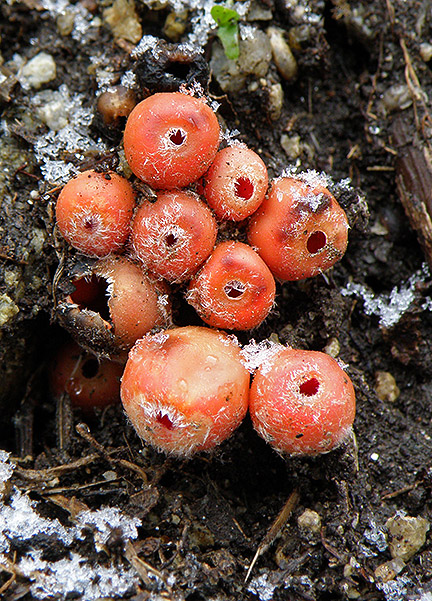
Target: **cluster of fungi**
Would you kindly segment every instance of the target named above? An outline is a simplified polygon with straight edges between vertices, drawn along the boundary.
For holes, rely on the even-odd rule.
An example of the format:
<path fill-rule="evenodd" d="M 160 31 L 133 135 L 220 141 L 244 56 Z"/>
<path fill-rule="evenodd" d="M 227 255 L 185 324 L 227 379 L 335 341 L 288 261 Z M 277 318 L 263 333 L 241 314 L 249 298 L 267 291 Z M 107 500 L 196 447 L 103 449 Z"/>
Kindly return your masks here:
<path fill-rule="evenodd" d="M 126 160 L 142 191 L 137 201 L 136 184 L 112 171 L 87 170 L 74 177 L 63 187 L 56 204 L 57 227 L 66 242 L 84 255 L 93 258 L 87 272 L 73 280 L 73 291 L 60 301 L 57 311 L 61 321 L 82 345 L 70 345 L 57 355 L 51 378 L 54 393 L 67 392 L 75 406 L 102 407 L 120 397 L 126 413 L 142 440 L 161 450 L 181 457 L 212 448 L 227 438 L 241 422 L 249 410 L 256 431 L 281 454 L 316 454 L 332 450 L 350 435 L 355 412 L 355 397 L 351 380 L 337 362 L 325 353 L 295 349 L 275 344 L 251 376 L 241 346 L 232 332 L 253 330 L 265 320 L 275 303 L 276 281 L 294 281 L 316 276 L 333 266 L 343 256 L 347 245 L 348 222 L 344 210 L 325 186 L 298 176 L 280 176 L 269 184 L 267 169 L 259 155 L 237 140 L 221 147 L 221 129 L 215 112 L 205 98 L 185 92 L 166 92 L 150 95 L 134 107 L 127 119 L 123 140 Z M 171 309 L 173 294 L 182 294 L 205 325 L 174 326 Z M 242 232 L 242 241 L 229 235 L 234 231 Z"/>

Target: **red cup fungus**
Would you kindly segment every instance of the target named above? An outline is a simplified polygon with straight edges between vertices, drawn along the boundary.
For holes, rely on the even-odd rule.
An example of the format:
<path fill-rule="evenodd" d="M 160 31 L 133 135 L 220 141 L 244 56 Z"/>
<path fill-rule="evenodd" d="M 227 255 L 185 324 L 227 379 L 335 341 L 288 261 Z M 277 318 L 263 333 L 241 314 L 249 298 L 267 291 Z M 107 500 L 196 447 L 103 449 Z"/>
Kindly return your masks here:
<path fill-rule="evenodd" d="M 99 359 L 92 354 L 84 350 L 75 343 L 71 342 L 61 348 L 54 359 L 49 373 L 50 387 L 54 397 L 58 398 L 65 393 L 69 396 L 72 406 L 86 411 L 96 408 L 104 408 L 112 404 L 120 402 L 120 381 L 124 365 L 107 360 Z"/>
<path fill-rule="evenodd" d="M 190 456 L 196 452 L 211 449 L 229 437 L 241 422 L 247 412 L 250 375 L 243 365 L 239 347 L 236 340 L 222 332 L 208 328 L 189 326 L 174 329 L 147 336 L 137 342 L 129 354 L 121 384 L 121 397 L 126 413 L 139 436 L 146 442 L 167 453 L 179 456 Z"/>
<path fill-rule="evenodd" d="M 211 210 L 193 192 L 179 191 L 158 192 L 156 203 L 146 202 L 138 209 L 133 222 L 132 231 L 132 245 L 136 256 L 150 272 L 171 282 L 181 282 L 190 278 L 210 254 L 215 244 L 217 233 L 217 225 Z"/>
<path fill-rule="evenodd" d="M 314 455 L 330 451 L 346 440 L 351 432 L 355 414 L 355 395 L 353 386 L 349 377 L 334 359 L 322 352 L 289 349 L 281 346 L 280 351 L 274 353 L 256 372 L 251 387 L 249 409 L 253 424 L 258 433 L 276 450 L 281 454 L 300 455 Z"/>
<path fill-rule="evenodd" d="M 347 245 L 348 223 L 345 212 L 328 190 L 320 185 L 313 186 L 291 177 L 281 177 L 274 182 L 269 194 L 251 220 L 248 233 L 248 241 L 257 251 L 277 278 L 284 281 L 304 279 L 315 276 L 333 266 L 344 255 Z"/>
<path fill-rule="evenodd" d="M 179 92 L 157 93 L 140 102 L 132 111 L 127 121 L 124 136 L 124 148 L 127 161 L 135 175 L 155 189 L 168 189 L 184 187 L 198 179 L 205 173 L 216 155 L 219 144 L 220 129 L 216 115 L 204 100 Z"/>
<path fill-rule="evenodd" d="M 135 193 L 129 181 L 113 172 L 86 171 L 71 179 L 60 193 L 56 207 L 57 227 L 67 242 L 83 254 L 100 260 L 87 259 L 82 272 L 71 276 L 56 310 L 58 320 L 88 352 L 70 344 L 58 354 L 50 379 L 55 396 L 67 391 L 75 407 L 103 406 L 118 399 L 120 374 L 131 346 L 121 384 L 121 401 L 140 438 L 163 452 L 183 457 L 213 448 L 228 437 L 241 422 L 249 406 L 252 421 L 259 434 L 280 453 L 311 455 L 332 451 L 350 435 L 355 413 L 355 395 L 350 379 L 334 360 L 324 353 L 277 348 L 256 371 L 252 384 L 236 339 L 221 331 L 204 327 L 189 326 L 157 331 L 172 325 L 168 283 L 189 283 L 186 298 L 209 327 L 247 331 L 260 325 L 274 306 L 276 278 L 286 281 L 312 277 L 332 267 L 344 254 L 347 244 L 348 222 L 344 211 L 324 184 L 315 177 L 282 177 L 275 180 L 267 197 L 268 177 L 266 166 L 258 155 L 241 143 L 219 150 L 220 130 L 216 114 L 204 100 L 179 91 L 153 94 L 135 106 L 135 94 L 120 86 L 101 95 L 97 104 L 101 119 L 114 137 L 128 114 L 124 136 L 124 153 L 134 175 L 158 191 L 155 203 L 145 199 L 135 211 Z M 221 222 L 249 219 L 248 244 L 228 239 L 215 246 L 219 228 L 212 211 Z M 207 199 L 208 207 L 194 192 L 179 189 L 192 184 Z M 113 254 L 122 252 L 127 242 L 133 260 Z M 220 228 L 220 238 L 226 238 L 230 227 Z M 103 362 L 102 357 L 114 358 L 118 363 Z"/>
<path fill-rule="evenodd" d="M 135 196 L 131 184 L 124 178 L 113 172 L 100 172 L 88 170 L 69 180 L 60 193 L 56 205 L 56 217 L 58 229 L 67 242 L 82 253 L 89 256 L 103 257 L 111 253 L 121 251 L 130 233 L 130 224 L 135 204 Z"/>
<path fill-rule="evenodd" d="M 248 330 L 260 325 L 267 316 L 273 306 L 275 297 L 275 281 L 270 271 L 264 262 L 252 248 L 244 243 L 232 241 L 225 241 L 218 245 L 202 268 L 190 282 L 187 300 L 195 309 L 202 319 L 210 326 L 238 330 Z"/>
<path fill-rule="evenodd" d="M 221 149 L 217 154 L 205 177 L 204 194 L 208 203 L 220 219 L 238 221 L 242 220 L 255 212 L 263 201 L 267 190 L 268 182 L 267 168 L 261 158 L 253 151 L 242 144 L 239 144 Z"/>
<path fill-rule="evenodd" d="M 95 263 L 90 272 L 74 280 L 75 291 L 59 304 L 57 311 L 61 323 L 80 344 L 98 354 L 112 357 L 123 356 L 122 351 L 127 351 L 136 341 L 155 327 L 165 327 L 170 324 L 170 304 L 167 285 L 161 282 L 156 282 L 143 272 L 140 266 L 121 256 L 110 256 Z"/>

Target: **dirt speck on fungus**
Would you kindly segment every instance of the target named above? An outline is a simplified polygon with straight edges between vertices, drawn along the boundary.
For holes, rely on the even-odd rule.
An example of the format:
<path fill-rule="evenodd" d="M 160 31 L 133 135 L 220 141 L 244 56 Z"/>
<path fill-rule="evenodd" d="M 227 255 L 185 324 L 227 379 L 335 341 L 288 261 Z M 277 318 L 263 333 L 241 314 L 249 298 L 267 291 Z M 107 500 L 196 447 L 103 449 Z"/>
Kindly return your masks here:
<path fill-rule="evenodd" d="M 210 13 L 212 1 L 116 2 L 53 0 L 20 0 L 0 3 L 0 401 L 3 413 L 0 430 L 0 593 L 6 599 L 132 599 L 136 601 L 230 601 L 427 600 L 432 594 L 431 494 L 432 490 L 432 282 L 431 173 L 432 20 L 428 2 L 311 0 L 234 2 L 240 17 L 240 60 L 226 61 Z M 164 456 L 142 445 L 118 406 L 87 416 L 72 411 L 67 396 L 55 402 L 47 385 L 47 366 L 66 335 L 53 318 L 58 301 L 71 293 L 70 282 L 80 257 L 64 244 L 54 225 L 54 205 L 62 184 L 84 169 L 113 169 L 130 178 L 117 132 L 105 131 L 95 116 L 98 96 L 117 85 L 132 89 L 137 101 L 161 89 L 177 89 L 183 84 L 216 103 L 225 138 L 244 141 L 264 159 L 271 177 L 296 172 L 322 178 L 346 210 L 350 223 L 348 252 L 330 271 L 316 278 L 277 285 L 277 303 L 265 323 L 251 333 L 239 333 L 240 343 L 250 345 L 244 359 L 252 365 L 266 360 L 273 344 L 282 343 L 305 349 L 332 351 L 354 382 L 358 400 L 353 439 L 330 454 L 309 458 L 281 458 L 256 435 L 248 418 L 234 435 L 213 452 L 183 461 Z M 277 66 L 284 57 L 271 58 L 270 46 L 254 44 L 271 24 L 279 28 L 297 65 L 292 79 L 283 79 Z M 404 516 L 409 518 L 411 554 L 399 558 L 388 525 Z M 136 45 L 108 25 L 107 7 L 144 36 Z M 177 325 L 200 322 L 182 301 L 173 308 Z M 384 396 L 376 378 L 379 373 L 389 374 L 399 394 Z M 147 186 L 135 184 L 140 196 L 153 197 Z M 283 512 L 295 490 L 299 500 Z M 306 511 L 317 517 L 313 523 L 303 520 Z"/>

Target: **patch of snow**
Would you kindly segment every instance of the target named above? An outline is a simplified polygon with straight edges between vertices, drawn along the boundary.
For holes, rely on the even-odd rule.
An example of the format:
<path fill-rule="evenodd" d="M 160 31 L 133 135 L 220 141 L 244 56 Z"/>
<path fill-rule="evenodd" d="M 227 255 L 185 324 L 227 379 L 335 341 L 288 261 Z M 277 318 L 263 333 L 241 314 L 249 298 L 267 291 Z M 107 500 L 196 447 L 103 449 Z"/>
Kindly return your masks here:
<path fill-rule="evenodd" d="M 78 514 L 77 520 L 82 529 L 81 536 L 83 535 L 83 531 L 89 528 L 93 530 L 95 543 L 98 550 L 102 549 L 107 542 L 114 530 L 119 533 L 124 540 L 129 539 L 136 539 L 138 535 L 137 529 L 141 524 L 141 519 L 132 517 L 123 514 L 118 508 L 112 507 L 105 507 L 96 511 L 84 511 Z"/>
<path fill-rule="evenodd" d="M 11 541 L 18 540 L 22 541 L 29 540 L 41 535 L 55 538 L 66 546 L 71 545 L 74 539 L 74 534 L 65 529 L 57 519 L 52 520 L 41 517 L 36 511 L 36 503 L 32 501 L 25 495 L 16 490 L 9 500 L 8 504 L 0 503 L 0 551 L 9 552 Z"/>
<path fill-rule="evenodd" d="M 41 559 L 41 552 L 37 552 L 22 559 L 17 565 L 18 570 L 26 577 L 32 581 L 30 591 L 34 598 L 48 600 L 46 599 L 64 600 L 78 594 L 87 601 L 96 601 L 102 598 L 122 598 L 133 591 L 135 586 L 139 582 L 135 571 L 131 568 L 126 569 L 122 566 L 110 567 L 100 566 L 94 567 L 85 559 L 75 552 L 68 557 L 52 563 Z"/>
<path fill-rule="evenodd" d="M 407 601 L 407 587 L 410 583 L 410 579 L 406 576 L 401 576 L 389 581 L 381 583 L 377 582 L 376 587 L 384 593 L 385 599 L 387 601 Z"/>
<path fill-rule="evenodd" d="M 86 152 L 103 152 L 107 150 L 106 145 L 100 141 L 96 143 L 90 136 L 89 127 L 93 118 L 92 110 L 83 106 L 83 96 L 79 94 L 71 95 L 66 84 L 62 84 L 58 90 L 67 124 L 63 127 L 56 131 L 51 131 L 38 137 L 34 146 L 35 157 L 40 164 L 41 171 L 46 181 L 55 184 L 65 183 L 78 169 L 74 167 L 72 161 L 66 158 L 62 161 L 61 156 L 74 156 L 80 160 Z"/>
<path fill-rule="evenodd" d="M 248 344 L 243 347 L 241 351 L 242 359 L 242 363 L 247 370 L 251 373 L 254 373 L 260 367 L 264 373 L 269 369 L 271 360 L 274 355 L 282 349 L 285 348 L 281 345 L 270 340 L 264 340 L 257 343 L 253 338 Z"/>
<path fill-rule="evenodd" d="M 382 327 L 388 328 L 396 324 L 405 312 L 410 308 L 416 297 L 416 289 L 418 284 L 423 282 L 431 275 L 428 268 L 425 263 L 421 269 L 414 273 L 409 279 L 407 283 L 392 289 L 389 294 L 376 294 L 364 285 L 353 282 L 349 282 L 341 291 L 342 295 L 347 296 L 354 296 L 363 300 L 364 311 L 368 315 L 375 315 L 379 317 L 379 322 Z M 426 309 L 429 305 L 427 299 L 422 307 Z"/>
<path fill-rule="evenodd" d="M 95 17 L 84 7 L 82 3 L 73 4 L 68 1 L 70 0 L 41 0 L 42 7 L 54 18 L 68 14 L 74 16 L 74 23 L 71 35 L 74 40 L 83 44 L 87 41 L 87 34 L 93 29 L 95 29 L 101 26 L 101 22 L 99 18 Z"/>
<path fill-rule="evenodd" d="M 272 601 L 274 592 L 277 587 L 278 586 L 270 582 L 268 574 L 264 573 L 256 577 L 251 580 L 247 588 L 248 591 L 258 596 L 260 601 Z"/>
<path fill-rule="evenodd" d="M 0 482 L 4 483 L 8 481 L 12 475 L 16 464 L 9 462 L 10 453 L 0 449 Z"/>

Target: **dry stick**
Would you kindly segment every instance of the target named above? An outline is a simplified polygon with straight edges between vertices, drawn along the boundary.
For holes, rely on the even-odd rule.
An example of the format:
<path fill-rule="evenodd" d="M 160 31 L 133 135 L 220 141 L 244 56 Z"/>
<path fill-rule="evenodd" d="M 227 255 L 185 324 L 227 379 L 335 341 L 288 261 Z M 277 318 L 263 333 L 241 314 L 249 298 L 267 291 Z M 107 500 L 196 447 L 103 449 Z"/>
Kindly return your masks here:
<path fill-rule="evenodd" d="M 428 264 L 432 267 L 432 165 L 425 146 L 419 139 L 418 135 L 412 134 L 413 126 L 402 117 L 398 117 L 393 123 L 392 132 L 394 142 L 398 149 L 398 157 L 396 161 L 396 180 L 399 197 L 405 211 L 413 229 L 417 232 L 417 236 L 425 254 Z"/>
<path fill-rule="evenodd" d="M 106 461 L 112 465 L 122 467 L 134 472 L 141 477 L 146 485 L 148 482 L 148 478 L 146 472 L 139 466 L 129 461 L 122 459 L 117 459 L 111 458 L 109 454 L 106 450 L 91 434 L 87 424 L 81 423 L 76 426 L 76 430 L 81 437 L 85 439 L 88 443 L 96 449 L 96 450 Z"/>
<path fill-rule="evenodd" d="M 148 576 L 149 572 L 157 577 L 162 582 L 169 593 L 171 594 L 172 590 L 170 586 L 165 582 L 163 575 L 161 572 L 139 557 L 133 545 L 129 539 L 126 545 L 125 552 L 125 556 L 129 563 L 133 566 L 140 577 L 144 584 L 148 585 L 150 584 L 150 580 Z"/>
<path fill-rule="evenodd" d="M 259 557 L 270 547 L 288 520 L 291 514 L 298 503 L 300 496 L 298 491 L 294 490 L 289 497 L 282 509 L 259 545 L 251 563 L 249 567 L 245 579 L 245 583 L 249 578 L 255 564 Z"/>

